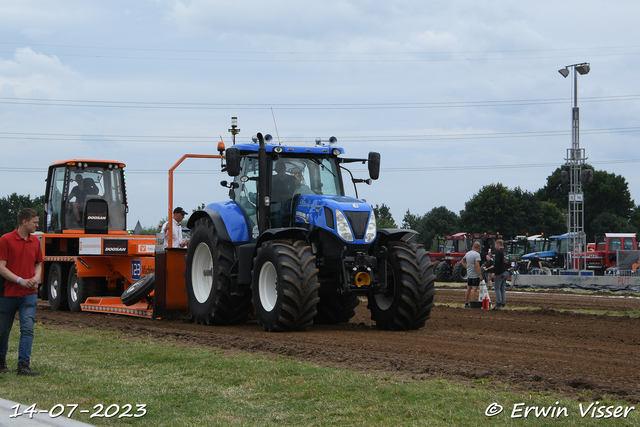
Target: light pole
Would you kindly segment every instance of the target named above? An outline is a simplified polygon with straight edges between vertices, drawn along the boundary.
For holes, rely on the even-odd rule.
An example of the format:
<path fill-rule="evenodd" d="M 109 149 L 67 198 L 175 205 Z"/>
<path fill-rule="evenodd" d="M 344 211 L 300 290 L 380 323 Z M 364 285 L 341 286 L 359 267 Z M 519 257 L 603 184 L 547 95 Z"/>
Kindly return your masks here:
<path fill-rule="evenodd" d="M 584 232 L 584 195 L 582 189 L 581 173 L 586 160 L 584 149 L 580 149 L 579 138 L 579 111 L 577 99 L 577 74 L 588 74 L 590 70 L 590 63 L 581 63 L 566 66 L 558 71 L 562 76 L 566 78 L 570 72 L 569 68 L 573 68 L 574 82 L 572 117 L 572 144 L 571 148 L 567 150 L 567 158 L 565 159 L 570 166 L 570 180 L 569 203 L 567 262 L 567 268 L 582 270 L 584 267 L 586 243 L 586 236 Z"/>

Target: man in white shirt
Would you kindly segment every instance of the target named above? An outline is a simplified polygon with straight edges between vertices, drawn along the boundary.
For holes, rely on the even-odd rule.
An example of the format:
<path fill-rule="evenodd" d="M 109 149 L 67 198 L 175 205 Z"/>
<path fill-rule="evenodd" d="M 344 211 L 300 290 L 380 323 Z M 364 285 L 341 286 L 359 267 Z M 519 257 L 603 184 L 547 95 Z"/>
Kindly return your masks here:
<path fill-rule="evenodd" d="M 172 227 L 172 248 L 184 248 L 187 244 L 187 240 L 183 239 L 182 232 L 182 227 L 181 223 L 184 219 L 187 214 L 181 207 L 176 207 L 173 212 Z M 168 246 L 168 242 L 169 238 L 168 234 L 169 224 L 168 220 L 162 227 L 161 231 L 164 235 L 164 248 L 166 249 Z"/>

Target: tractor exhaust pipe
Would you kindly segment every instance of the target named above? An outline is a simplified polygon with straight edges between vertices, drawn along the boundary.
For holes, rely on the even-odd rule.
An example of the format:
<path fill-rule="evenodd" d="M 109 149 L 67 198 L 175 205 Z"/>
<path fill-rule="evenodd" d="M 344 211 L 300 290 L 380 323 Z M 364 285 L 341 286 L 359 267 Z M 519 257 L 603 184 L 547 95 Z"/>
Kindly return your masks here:
<path fill-rule="evenodd" d="M 258 152 L 259 156 L 259 189 L 258 223 L 259 233 L 261 234 L 269 228 L 270 196 L 268 183 L 269 183 L 267 167 L 267 160 L 265 142 L 262 134 L 258 132 L 257 137 L 259 141 L 259 148 Z"/>

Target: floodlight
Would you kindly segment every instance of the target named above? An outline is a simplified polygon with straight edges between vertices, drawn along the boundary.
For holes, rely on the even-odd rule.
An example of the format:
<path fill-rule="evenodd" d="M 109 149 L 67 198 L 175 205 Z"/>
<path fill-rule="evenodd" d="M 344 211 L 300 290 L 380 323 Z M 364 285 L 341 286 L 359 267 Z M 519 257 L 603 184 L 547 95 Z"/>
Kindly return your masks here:
<path fill-rule="evenodd" d="M 588 74 L 590 70 L 590 65 L 587 63 L 583 63 L 585 64 L 580 64 L 576 66 L 575 65 L 576 72 L 577 70 L 580 75 Z"/>

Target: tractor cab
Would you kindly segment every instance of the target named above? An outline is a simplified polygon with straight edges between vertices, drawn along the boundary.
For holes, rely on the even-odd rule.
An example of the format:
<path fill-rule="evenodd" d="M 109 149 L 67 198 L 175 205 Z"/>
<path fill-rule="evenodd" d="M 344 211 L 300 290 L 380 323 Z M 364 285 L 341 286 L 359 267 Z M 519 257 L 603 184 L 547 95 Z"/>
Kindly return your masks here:
<path fill-rule="evenodd" d="M 46 233 L 60 233 L 64 231 L 81 231 L 94 234 L 106 234 L 111 230 L 125 231 L 127 206 L 125 187 L 124 164 L 116 161 L 81 160 L 69 160 L 52 163 L 49 167 L 45 197 Z"/>
<path fill-rule="evenodd" d="M 335 157 L 315 154 L 301 156 L 291 153 L 287 156 L 269 155 L 267 169 L 270 171 L 267 176 L 270 189 L 269 212 L 269 222 L 270 228 L 289 227 L 293 225 L 294 214 L 293 207 L 300 194 L 320 194 L 328 196 L 342 195 L 343 191 L 339 168 Z M 258 164 L 258 156 L 248 155 L 243 158 L 242 167 L 242 173 L 236 179 L 238 187 L 237 194 L 237 202 L 246 214 L 253 229 L 258 224 L 257 217 L 257 202 L 259 169 Z"/>
<path fill-rule="evenodd" d="M 353 162 L 370 162 L 370 177 L 377 179 L 379 171 L 379 154 L 370 153 L 370 159 L 347 159 L 338 157 L 344 151 L 340 148 L 317 144 L 300 144 L 293 146 L 266 144 L 262 172 L 258 144 L 236 144 L 233 149 L 227 150 L 227 166 L 235 180 L 231 187 L 231 199 L 236 201 L 243 212 L 251 234 L 251 240 L 255 241 L 263 230 L 259 230 L 260 206 L 264 208 L 265 229 L 275 228 L 308 227 L 312 224 L 332 224 L 329 228 L 333 228 L 335 208 L 343 204 L 350 206 L 345 213 L 355 228 L 365 230 L 371 217 L 369 206 L 350 197 L 346 197 L 341 172 L 341 164 Z M 354 180 L 354 182 L 365 182 L 370 180 Z M 265 186 L 261 191 L 261 183 Z M 262 190 L 263 196 L 258 198 Z"/>

